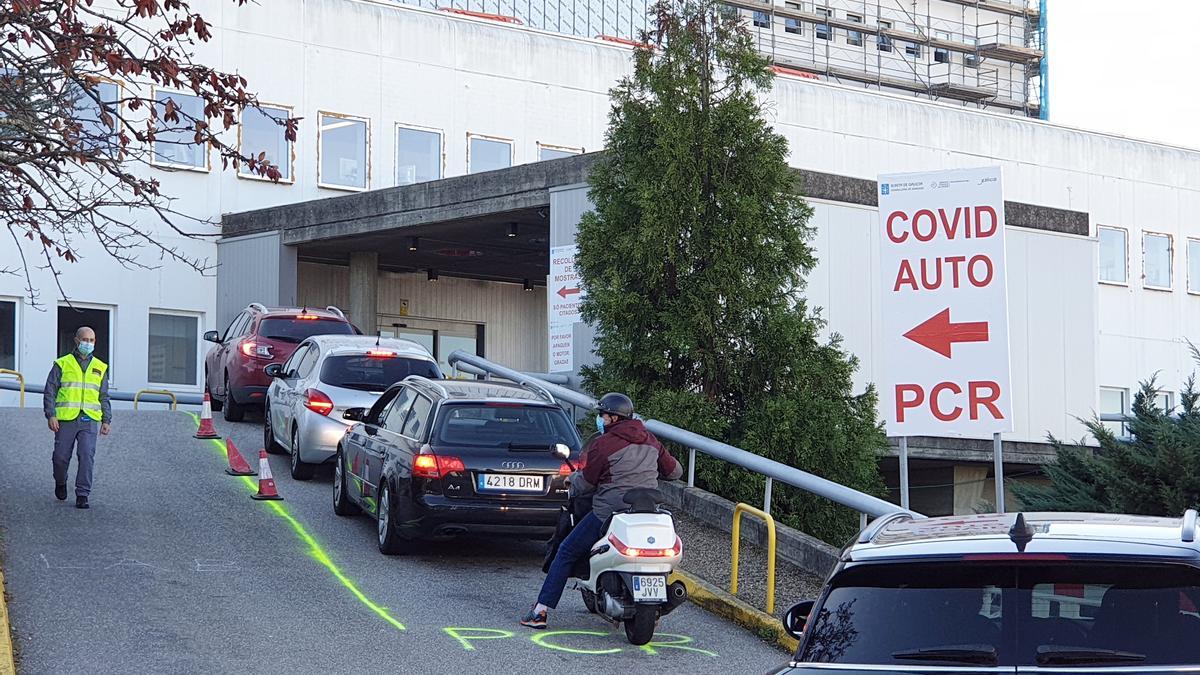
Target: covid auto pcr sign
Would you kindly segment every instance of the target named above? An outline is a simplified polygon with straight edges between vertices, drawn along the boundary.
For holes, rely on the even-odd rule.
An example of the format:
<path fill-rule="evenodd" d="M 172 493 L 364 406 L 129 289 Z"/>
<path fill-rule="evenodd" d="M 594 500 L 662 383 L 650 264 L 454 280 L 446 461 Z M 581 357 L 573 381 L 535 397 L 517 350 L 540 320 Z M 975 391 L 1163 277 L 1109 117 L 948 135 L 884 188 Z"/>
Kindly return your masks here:
<path fill-rule="evenodd" d="M 945 435 L 984 437 L 1012 430 L 1005 255 L 1004 207 L 1000 167 L 881 176 L 879 182 L 884 377 L 881 399 L 890 436 Z"/>

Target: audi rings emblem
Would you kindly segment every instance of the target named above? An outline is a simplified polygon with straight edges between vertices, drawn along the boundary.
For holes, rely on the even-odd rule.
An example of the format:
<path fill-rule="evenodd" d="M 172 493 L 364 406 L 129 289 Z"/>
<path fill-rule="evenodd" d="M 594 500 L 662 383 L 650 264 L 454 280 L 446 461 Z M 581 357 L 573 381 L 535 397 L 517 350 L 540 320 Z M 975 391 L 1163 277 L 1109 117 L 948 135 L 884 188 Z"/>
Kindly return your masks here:
<path fill-rule="evenodd" d="M 516 461 L 506 461 L 501 463 L 501 467 L 505 469 L 522 469 L 526 466 L 524 462 Z"/>

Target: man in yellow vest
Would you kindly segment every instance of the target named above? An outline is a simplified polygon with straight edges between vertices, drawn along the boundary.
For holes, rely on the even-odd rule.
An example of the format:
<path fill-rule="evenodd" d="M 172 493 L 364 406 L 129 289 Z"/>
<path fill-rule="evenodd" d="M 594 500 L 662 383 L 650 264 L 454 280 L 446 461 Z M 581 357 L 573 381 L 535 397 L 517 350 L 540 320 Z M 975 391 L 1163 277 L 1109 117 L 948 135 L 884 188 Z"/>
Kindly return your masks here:
<path fill-rule="evenodd" d="M 98 433 L 105 436 L 110 432 L 111 406 L 108 391 L 107 365 L 92 355 L 96 341 L 95 332 L 89 327 L 80 327 L 74 336 L 75 348 L 72 352 L 56 360 L 47 378 L 43 396 L 43 405 L 49 428 L 55 435 L 53 458 L 53 470 L 56 499 L 65 500 L 67 496 L 67 474 L 73 450 L 78 458 L 75 487 L 77 508 L 89 509 L 88 499 L 91 489 L 94 457 Z"/>

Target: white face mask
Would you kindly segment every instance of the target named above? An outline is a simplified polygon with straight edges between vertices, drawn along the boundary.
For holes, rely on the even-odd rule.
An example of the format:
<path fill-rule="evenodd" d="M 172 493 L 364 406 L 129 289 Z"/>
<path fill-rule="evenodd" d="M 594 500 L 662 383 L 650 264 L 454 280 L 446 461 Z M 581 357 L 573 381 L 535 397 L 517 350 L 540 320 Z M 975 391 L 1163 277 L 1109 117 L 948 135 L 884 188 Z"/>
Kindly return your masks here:
<path fill-rule="evenodd" d="M 84 342 L 80 342 L 77 348 L 80 354 L 84 356 L 90 356 L 94 349 L 94 343 Z"/>

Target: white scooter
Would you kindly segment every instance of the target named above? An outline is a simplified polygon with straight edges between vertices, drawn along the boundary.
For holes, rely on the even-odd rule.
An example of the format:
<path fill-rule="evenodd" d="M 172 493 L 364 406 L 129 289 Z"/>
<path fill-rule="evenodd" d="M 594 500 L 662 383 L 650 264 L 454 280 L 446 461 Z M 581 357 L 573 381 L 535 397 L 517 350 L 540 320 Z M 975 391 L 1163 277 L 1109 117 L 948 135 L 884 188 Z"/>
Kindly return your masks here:
<path fill-rule="evenodd" d="M 630 644 L 643 645 L 651 642 L 659 618 L 669 613 L 688 599 L 686 587 L 681 580 L 668 584 L 666 579 L 682 558 L 682 543 L 675 531 L 671 513 L 659 507 L 665 501 L 660 491 L 651 489 L 633 489 L 623 497 L 629 508 L 615 513 L 605 525 L 601 538 L 592 546 L 589 558 L 578 562 L 572 575 L 588 610 L 623 625 Z M 574 472 L 575 468 L 568 460 L 570 449 L 560 444 L 554 451 Z"/>

